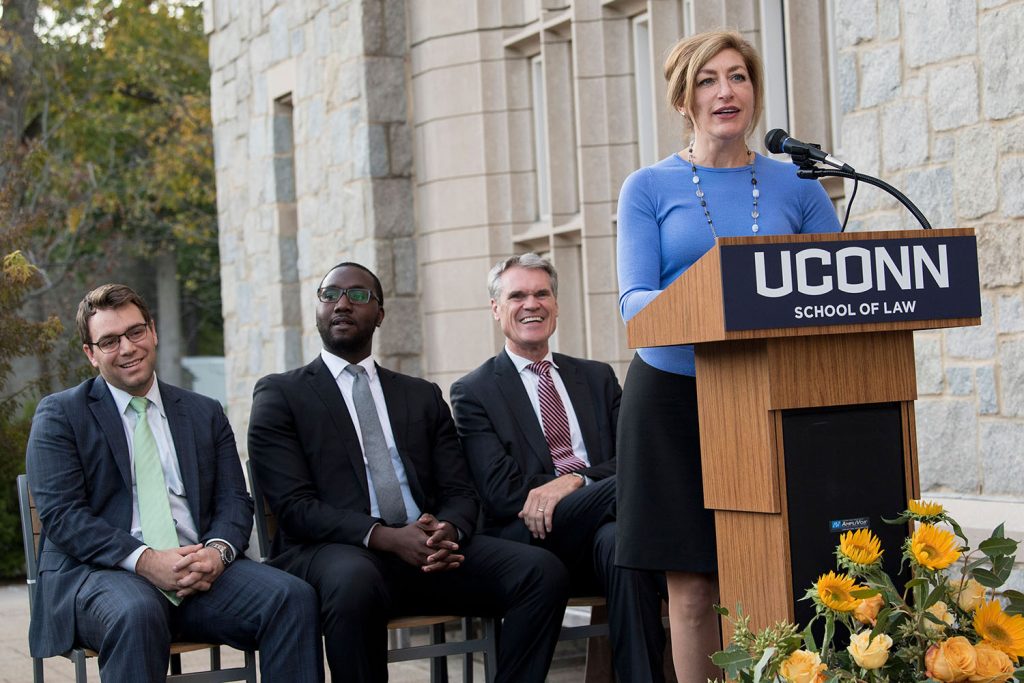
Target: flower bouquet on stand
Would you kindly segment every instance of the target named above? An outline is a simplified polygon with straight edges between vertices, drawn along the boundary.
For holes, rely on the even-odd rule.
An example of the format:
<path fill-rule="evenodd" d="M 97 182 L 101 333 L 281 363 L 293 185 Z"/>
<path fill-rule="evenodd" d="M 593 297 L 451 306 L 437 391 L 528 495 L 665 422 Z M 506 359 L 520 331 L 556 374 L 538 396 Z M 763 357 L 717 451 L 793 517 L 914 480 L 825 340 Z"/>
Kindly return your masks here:
<path fill-rule="evenodd" d="M 751 631 L 748 617 L 718 608 L 734 625 L 732 643 L 712 657 L 730 681 L 745 683 L 961 683 L 1000 683 L 1013 680 L 1024 682 L 1024 594 L 1013 590 L 998 591 L 1011 576 L 1018 542 L 1005 538 L 1002 524 L 973 551 L 960 527 L 939 504 L 911 500 L 906 511 L 889 524 L 914 524 L 914 530 L 903 546 L 902 563 L 911 570 L 902 592 L 882 568 L 880 539 L 867 529 L 843 533 L 836 551 L 836 570 L 823 573 L 803 598 L 814 602 L 815 616 L 804 628 L 784 621 L 759 631 Z M 822 634 L 818 643 L 814 632 Z"/>

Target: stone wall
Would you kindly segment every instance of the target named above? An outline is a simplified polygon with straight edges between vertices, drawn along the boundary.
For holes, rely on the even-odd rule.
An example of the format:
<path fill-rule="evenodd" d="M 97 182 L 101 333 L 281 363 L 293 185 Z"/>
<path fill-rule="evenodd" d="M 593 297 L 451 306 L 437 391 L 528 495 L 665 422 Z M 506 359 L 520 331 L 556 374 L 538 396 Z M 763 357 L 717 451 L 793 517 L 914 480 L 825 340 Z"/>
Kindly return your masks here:
<path fill-rule="evenodd" d="M 1024 35 L 1024 2 L 988 0 L 917 0 L 900 3 L 870 0 L 846 0 L 834 3 L 839 102 L 842 118 L 842 142 L 837 154 L 862 172 L 879 177 L 902 189 L 937 227 L 969 227 L 977 230 L 982 291 L 982 325 L 970 328 L 916 334 L 919 399 L 916 410 L 922 490 L 962 508 L 982 527 L 1005 519 L 1016 534 L 1024 533 L 1024 160 L 1024 74 L 1019 67 L 1024 55 L 1019 36 Z M 916 221 L 887 195 L 863 186 L 854 204 L 851 223 L 855 229 L 916 228 Z"/>
<path fill-rule="evenodd" d="M 401 0 L 250 0 L 205 0 L 205 28 L 209 36 L 222 271 L 228 410 L 243 452 L 253 385 L 261 376 L 297 367 L 313 358 L 321 346 L 314 326 L 315 290 L 326 269 L 343 260 L 359 261 L 377 272 L 384 287 L 387 317 L 375 351 L 388 366 L 418 375 L 422 350 L 413 218 L 411 136 L 407 125 L 405 3 Z"/>

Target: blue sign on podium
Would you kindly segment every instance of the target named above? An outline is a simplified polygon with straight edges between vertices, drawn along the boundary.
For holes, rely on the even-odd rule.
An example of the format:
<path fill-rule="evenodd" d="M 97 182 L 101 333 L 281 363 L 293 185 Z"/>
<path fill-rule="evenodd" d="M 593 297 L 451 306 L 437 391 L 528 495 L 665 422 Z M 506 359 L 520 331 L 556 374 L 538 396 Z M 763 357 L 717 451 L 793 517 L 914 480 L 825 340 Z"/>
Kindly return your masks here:
<path fill-rule="evenodd" d="M 976 238 L 972 236 L 917 237 L 790 243 L 721 244 L 721 266 L 725 329 L 729 331 L 887 322 L 980 317 L 981 311 Z"/>

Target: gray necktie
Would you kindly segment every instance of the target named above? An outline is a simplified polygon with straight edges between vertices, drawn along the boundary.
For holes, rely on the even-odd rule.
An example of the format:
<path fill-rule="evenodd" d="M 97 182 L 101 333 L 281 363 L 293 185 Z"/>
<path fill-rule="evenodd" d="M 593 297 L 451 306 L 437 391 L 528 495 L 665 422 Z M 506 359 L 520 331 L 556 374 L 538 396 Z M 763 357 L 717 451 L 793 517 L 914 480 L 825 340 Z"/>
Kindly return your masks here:
<path fill-rule="evenodd" d="M 405 524 L 408 516 L 400 487 L 370 389 L 366 372 L 362 366 L 351 364 L 344 369 L 354 376 L 353 391 L 353 399 L 360 428 L 363 449 L 376 496 L 380 515 L 388 524 Z"/>

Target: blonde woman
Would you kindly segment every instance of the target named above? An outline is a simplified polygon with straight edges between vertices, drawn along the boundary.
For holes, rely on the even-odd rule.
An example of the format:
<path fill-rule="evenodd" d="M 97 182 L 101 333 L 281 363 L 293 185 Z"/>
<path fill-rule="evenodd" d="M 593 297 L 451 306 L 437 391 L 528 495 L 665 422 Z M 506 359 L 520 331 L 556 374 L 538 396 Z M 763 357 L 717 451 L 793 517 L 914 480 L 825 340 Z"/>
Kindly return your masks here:
<path fill-rule="evenodd" d="M 618 267 L 620 315 L 628 321 L 713 246 L 716 237 L 838 231 L 840 225 L 827 195 L 819 182 L 799 179 L 794 165 L 771 160 L 751 150 L 746 140 L 761 118 L 764 98 L 762 61 L 752 46 L 735 31 L 714 31 L 683 39 L 671 50 L 665 65 L 668 103 L 684 118 L 688 134 L 680 151 L 629 176 L 622 187 L 618 205 Z M 708 657 L 720 644 L 718 619 L 712 608 L 718 594 L 714 517 L 703 505 L 693 346 L 640 348 L 630 365 L 621 405 L 617 450 L 619 463 L 617 562 L 622 566 L 666 571 L 673 654 L 678 681 L 703 683 L 717 674 Z"/>

